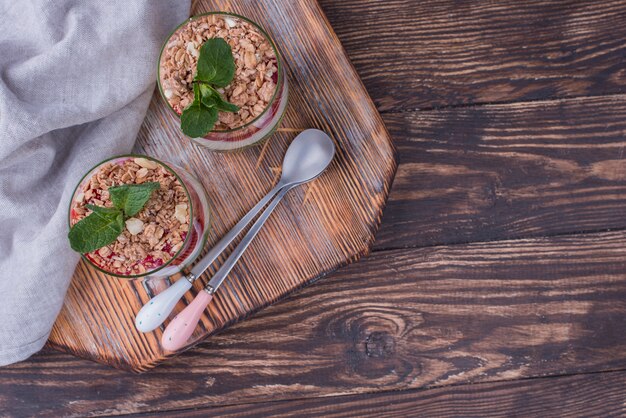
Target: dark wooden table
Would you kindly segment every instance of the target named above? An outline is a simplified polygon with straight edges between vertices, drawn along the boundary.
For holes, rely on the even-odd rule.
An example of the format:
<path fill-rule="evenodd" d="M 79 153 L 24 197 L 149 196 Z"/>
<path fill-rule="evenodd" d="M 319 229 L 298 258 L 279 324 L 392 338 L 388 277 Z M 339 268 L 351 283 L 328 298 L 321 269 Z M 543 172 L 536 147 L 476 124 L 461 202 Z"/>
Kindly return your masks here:
<path fill-rule="evenodd" d="M 92 415 L 176 412 L 180 416 L 293 414 L 307 416 L 379 416 L 383 415 L 512 416 L 609 416 L 626 414 L 626 63 L 626 2 L 401 0 L 322 0 L 323 7 L 396 141 L 400 165 L 373 254 L 342 270 L 144 375 L 133 375 L 47 349 L 23 363 L 0 369 L 0 415 Z"/>

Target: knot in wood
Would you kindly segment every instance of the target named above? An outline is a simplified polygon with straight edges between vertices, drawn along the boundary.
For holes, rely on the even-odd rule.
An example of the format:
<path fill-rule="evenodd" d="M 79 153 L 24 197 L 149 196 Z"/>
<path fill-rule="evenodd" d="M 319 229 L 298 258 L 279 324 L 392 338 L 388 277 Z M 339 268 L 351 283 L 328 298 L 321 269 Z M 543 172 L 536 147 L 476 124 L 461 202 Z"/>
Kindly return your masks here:
<path fill-rule="evenodd" d="M 394 352 L 395 343 L 393 337 L 387 333 L 381 332 L 373 332 L 366 338 L 365 345 L 365 349 L 367 357 L 387 357 L 391 356 Z"/>

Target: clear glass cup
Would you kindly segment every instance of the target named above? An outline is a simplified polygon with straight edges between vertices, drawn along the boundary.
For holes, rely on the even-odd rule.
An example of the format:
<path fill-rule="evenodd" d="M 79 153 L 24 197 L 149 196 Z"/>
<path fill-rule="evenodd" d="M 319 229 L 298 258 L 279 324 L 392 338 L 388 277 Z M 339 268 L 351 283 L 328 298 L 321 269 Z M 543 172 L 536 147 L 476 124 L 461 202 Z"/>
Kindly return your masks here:
<path fill-rule="evenodd" d="M 174 114 L 180 117 L 179 113 L 171 106 L 164 92 L 161 75 L 161 70 L 164 59 L 164 51 L 172 39 L 180 30 L 192 21 L 208 15 L 219 15 L 226 18 L 243 20 L 254 26 L 269 42 L 275 54 L 277 70 L 273 77 L 276 87 L 272 98 L 262 113 L 251 121 L 234 129 L 226 130 L 214 130 L 202 138 L 191 138 L 195 143 L 215 151 L 231 151 L 238 150 L 261 143 L 271 135 L 278 127 L 284 115 L 288 99 L 288 88 L 285 69 L 281 57 L 274 41 L 263 28 L 253 21 L 242 16 L 230 13 L 220 12 L 212 12 L 195 16 L 187 20 L 177 27 L 168 37 L 161 50 L 158 67 L 158 82 L 159 90 L 163 99 Z"/>
<path fill-rule="evenodd" d="M 103 161 L 88 171 L 75 188 L 68 211 L 68 226 L 71 227 L 73 220 L 78 216 L 75 211 L 79 200 L 79 196 L 84 193 L 91 179 L 106 163 L 123 164 L 128 160 L 142 158 L 152 161 L 160 165 L 175 176 L 182 185 L 187 195 L 189 203 L 188 207 L 190 231 L 184 234 L 183 244 L 179 250 L 172 254 L 170 259 L 162 263 L 149 258 L 149 254 L 143 261 L 146 272 L 139 274 L 125 274 L 118 271 L 112 271 L 101 265 L 89 254 L 82 254 L 83 258 L 94 267 L 105 274 L 126 279 L 136 279 L 148 277 L 153 278 L 165 278 L 177 273 L 190 266 L 192 262 L 196 260 L 205 245 L 210 228 L 210 211 L 206 193 L 200 182 L 191 174 L 181 167 L 142 155 L 123 155 Z"/>

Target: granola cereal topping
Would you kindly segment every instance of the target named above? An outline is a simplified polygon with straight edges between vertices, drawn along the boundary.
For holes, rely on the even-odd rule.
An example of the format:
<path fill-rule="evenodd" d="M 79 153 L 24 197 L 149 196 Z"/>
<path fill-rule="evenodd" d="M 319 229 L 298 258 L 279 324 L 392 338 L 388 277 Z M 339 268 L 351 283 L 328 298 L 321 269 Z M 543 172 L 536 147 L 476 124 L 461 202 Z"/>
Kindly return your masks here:
<path fill-rule="evenodd" d="M 270 42 L 257 27 L 246 21 L 233 16 L 213 14 L 199 17 L 180 27 L 170 38 L 162 54 L 160 66 L 160 80 L 164 96 L 175 111 L 179 114 L 193 101 L 193 79 L 196 73 L 197 59 L 201 45 L 208 39 L 218 37 L 225 39 L 232 48 L 236 69 L 232 83 L 221 91 L 224 95 L 226 100 L 240 107 L 237 113 L 220 112 L 218 121 L 215 126 L 216 131 L 234 129 L 251 122 L 266 109 L 275 92 L 278 78 L 277 57 Z"/>
<path fill-rule="evenodd" d="M 114 243 L 85 255 L 103 270 L 122 275 L 139 275 L 155 269 L 168 262 L 182 247 L 189 230 L 189 196 L 178 178 L 163 166 L 154 161 L 143 158 L 130 158 L 121 162 L 107 162 L 86 182 L 73 201 L 70 222 L 72 226 L 92 212 L 86 208 L 87 204 L 109 207 L 113 206 L 107 190 L 111 187 L 126 184 L 137 184 L 154 181 L 159 182 L 162 187 L 154 192 L 142 210 L 133 217 L 126 220 L 124 230 Z"/>

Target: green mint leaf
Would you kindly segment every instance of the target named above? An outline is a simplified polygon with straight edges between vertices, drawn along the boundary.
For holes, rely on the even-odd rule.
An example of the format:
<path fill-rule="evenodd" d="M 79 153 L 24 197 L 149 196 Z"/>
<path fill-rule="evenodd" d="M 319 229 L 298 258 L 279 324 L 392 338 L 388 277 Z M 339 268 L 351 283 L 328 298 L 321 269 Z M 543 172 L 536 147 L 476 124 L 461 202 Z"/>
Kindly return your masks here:
<path fill-rule="evenodd" d="M 194 93 L 194 101 L 181 113 L 181 130 L 188 136 L 194 138 L 206 136 L 213 128 L 218 119 L 218 111 L 238 112 L 239 108 L 223 99 L 214 87 L 225 87 L 231 83 L 235 73 L 235 65 L 231 48 L 223 38 L 214 38 L 206 41 L 201 47 L 198 59 L 197 70 L 193 87 Z"/>
<path fill-rule="evenodd" d="M 226 87 L 233 79 L 235 72 L 235 65 L 231 47 L 223 38 L 214 38 L 206 40 L 200 49 L 197 67 L 197 71 L 195 79 L 201 81 L 206 82 L 219 87 Z"/>
<path fill-rule="evenodd" d="M 89 205 L 94 212 L 81 220 L 72 227 L 68 235 L 71 247 L 74 250 L 81 253 L 88 253 L 113 243 L 122 232 L 124 228 L 123 212 L 115 208 L 105 208 L 93 209 L 93 205 Z"/>
<path fill-rule="evenodd" d="M 211 131 L 218 119 L 218 111 L 216 107 L 208 107 L 199 101 L 195 101 L 183 111 L 181 115 L 181 130 L 188 136 L 194 138 L 203 137 Z"/>
<path fill-rule="evenodd" d="M 194 98 L 194 102 L 191 104 L 196 104 L 201 102 L 202 94 L 202 88 L 200 84 L 198 83 L 194 83 L 193 86 Z"/>
<path fill-rule="evenodd" d="M 195 98 L 194 102 L 198 102 L 207 107 L 217 107 L 217 104 L 213 98 L 213 92 L 217 92 L 211 87 L 207 84 L 201 83 L 194 83 L 194 94 Z"/>
<path fill-rule="evenodd" d="M 234 113 L 239 111 L 239 107 L 235 105 L 224 100 L 218 91 L 211 87 L 205 84 L 200 84 L 199 87 L 202 105 L 203 104 L 208 107 L 217 107 L 218 111 L 232 112 Z"/>
<path fill-rule="evenodd" d="M 239 111 L 240 109 L 238 106 L 226 101 L 220 96 L 219 95 L 217 101 L 216 99 L 217 105 L 217 109 L 220 111 L 235 113 Z"/>
<path fill-rule="evenodd" d="M 113 207 L 114 208 L 102 207 L 90 204 L 87 204 L 86 207 L 94 212 L 105 215 L 114 213 L 116 214 L 120 212 L 120 209 Z"/>
<path fill-rule="evenodd" d="M 112 187 L 108 189 L 112 203 L 115 207 L 123 211 L 126 217 L 131 217 L 138 213 L 144 206 L 151 196 L 154 191 L 160 188 L 160 182 L 146 182 L 148 183 L 136 184 L 128 184 Z"/>

